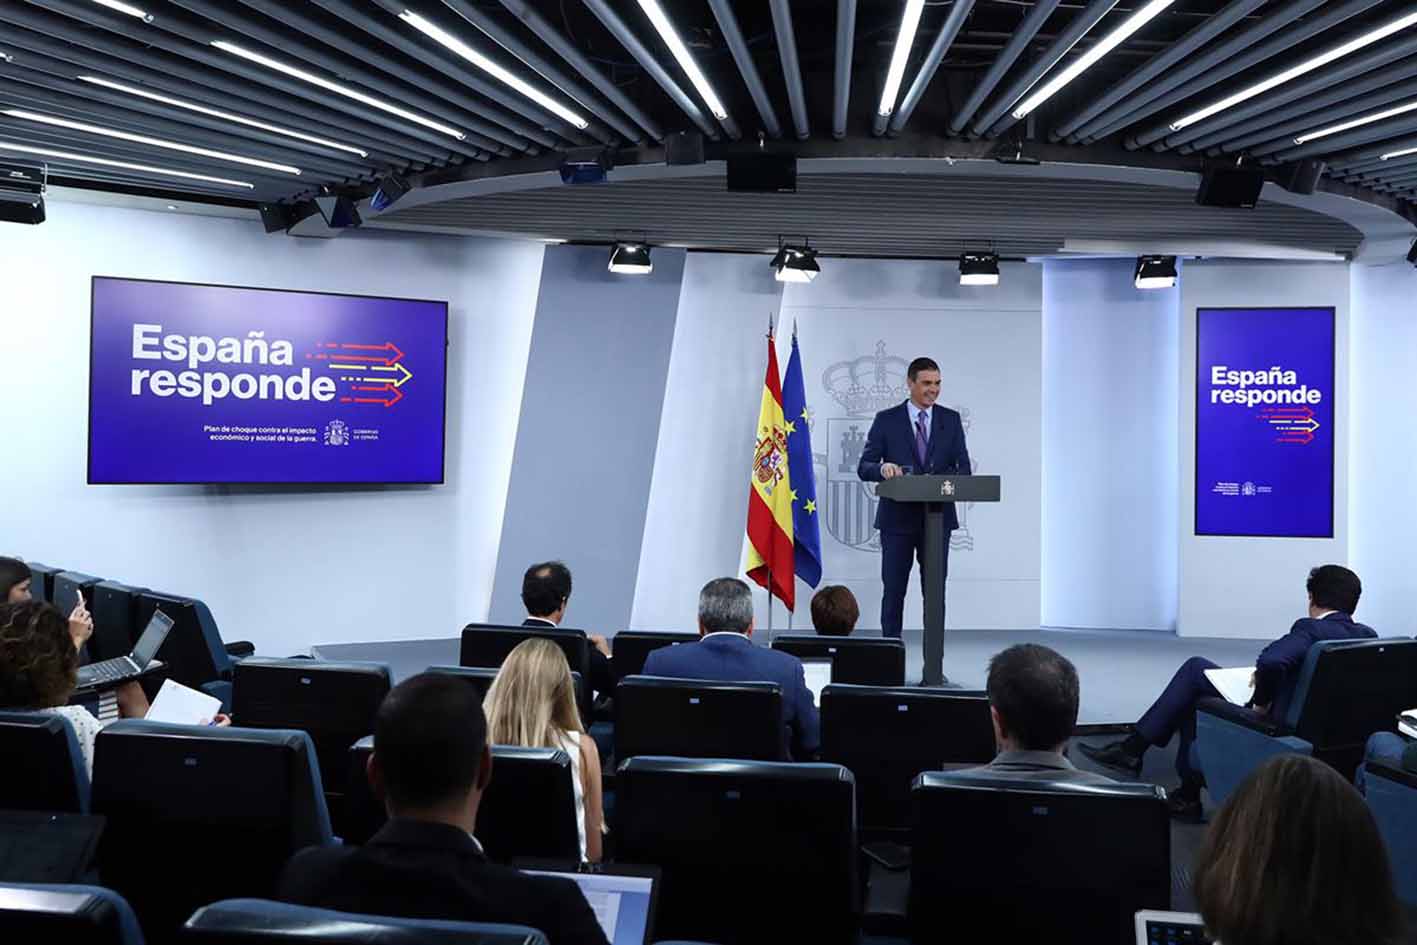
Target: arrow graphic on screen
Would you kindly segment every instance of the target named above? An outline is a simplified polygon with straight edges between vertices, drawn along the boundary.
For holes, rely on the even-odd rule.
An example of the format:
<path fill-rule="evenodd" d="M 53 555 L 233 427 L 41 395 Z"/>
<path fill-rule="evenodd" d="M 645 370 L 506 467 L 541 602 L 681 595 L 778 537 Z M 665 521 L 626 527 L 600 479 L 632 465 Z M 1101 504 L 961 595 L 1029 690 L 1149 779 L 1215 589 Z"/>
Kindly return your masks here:
<path fill-rule="evenodd" d="M 1313 416 L 1312 409 L 1304 408 L 1268 408 L 1261 411 L 1261 420 L 1271 425 L 1277 435 L 1276 442 L 1306 445 L 1312 442 L 1314 433 L 1321 425 Z"/>
<path fill-rule="evenodd" d="M 312 357 L 319 360 L 360 361 L 358 362 L 376 363 L 387 366 L 395 364 L 403 359 L 405 353 L 390 341 L 381 345 L 333 344 L 317 344 L 317 348 L 338 349 L 340 354 L 317 354 Z M 345 353 L 350 351 L 371 352 L 387 352 L 382 356 L 371 354 L 357 354 Z"/>
<path fill-rule="evenodd" d="M 349 403 L 381 404 L 387 408 L 392 406 L 402 400 L 404 395 L 392 384 L 383 384 L 381 385 L 353 385 L 351 390 L 367 394 L 376 393 L 387 395 L 382 397 L 366 396 L 342 397 L 340 402 Z"/>

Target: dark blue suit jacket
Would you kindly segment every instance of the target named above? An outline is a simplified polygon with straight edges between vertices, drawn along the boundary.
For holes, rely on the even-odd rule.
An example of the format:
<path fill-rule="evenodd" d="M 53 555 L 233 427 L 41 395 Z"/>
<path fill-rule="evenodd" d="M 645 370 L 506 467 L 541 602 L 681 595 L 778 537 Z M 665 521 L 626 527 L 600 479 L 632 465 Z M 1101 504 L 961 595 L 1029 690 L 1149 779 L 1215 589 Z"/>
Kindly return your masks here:
<path fill-rule="evenodd" d="M 880 469 L 883 462 L 914 467 L 917 474 L 973 474 L 967 450 L 961 416 L 957 411 L 937 404 L 932 407 L 928 453 L 923 468 L 915 450 L 915 433 L 907 403 L 878 412 L 872 424 L 858 466 L 858 476 L 862 481 L 879 482 L 883 480 Z M 901 504 L 881 497 L 874 524 L 882 532 L 917 532 L 924 529 L 924 506 L 916 503 Z M 945 528 L 959 528 L 954 503 L 946 503 Z"/>
<path fill-rule="evenodd" d="M 699 679 L 726 682 L 772 682 L 781 687 L 784 718 L 785 747 L 790 747 L 790 757 L 799 760 L 810 760 L 820 746 L 820 720 L 811 692 L 806 686 L 803 666 L 798 658 L 787 653 L 757 646 L 747 637 L 734 633 L 705 635 L 698 643 L 661 647 L 648 654 L 643 671 L 645 675 L 689 679 Z"/>
<path fill-rule="evenodd" d="M 1321 640 L 1377 638 L 1376 632 L 1368 626 L 1354 621 L 1350 615 L 1334 612 L 1320 619 L 1304 618 L 1295 621 L 1288 633 L 1268 645 L 1256 659 L 1254 705 L 1272 705 L 1269 715 L 1275 719 L 1284 719 L 1301 668 L 1311 646 Z"/>

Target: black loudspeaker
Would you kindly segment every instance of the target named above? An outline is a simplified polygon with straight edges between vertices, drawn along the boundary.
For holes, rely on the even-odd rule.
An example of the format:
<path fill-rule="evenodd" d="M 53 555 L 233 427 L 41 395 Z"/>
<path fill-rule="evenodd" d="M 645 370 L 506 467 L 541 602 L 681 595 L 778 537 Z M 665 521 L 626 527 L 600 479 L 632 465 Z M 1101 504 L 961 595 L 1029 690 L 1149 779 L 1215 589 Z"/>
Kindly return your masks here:
<path fill-rule="evenodd" d="M 767 154 L 752 154 L 729 157 L 727 161 L 727 191 L 791 193 L 796 192 L 797 167 L 796 158 L 792 156 Z"/>
<path fill-rule="evenodd" d="M 30 224 L 39 224 L 45 221 L 44 183 L 45 171 L 44 165 L 21 163 L 0 162 L 0 221 Z"/>
<path fill-rule="evenodd" d="M 1228 165 L 1210 165 L 1203 170 L 1200 186 L 1196 195 L 1196 203 L 1203 206 L 1230 208 L 1255 208 L 1264 183 L 1264 172 L 1257 168 Z"/>
<path fill-rule="evenodd" d="M 358 227 L 362 222 L 352 199 L 344 196 L 327 195 L 314 197 L 314 201 L 327 226 L 331 228 Z"/>
<path fill-rule="evenodd" d="M 1287 191 L 1301 195 L 1308 195 L 1315 192 L 1319 180 L 1325 171 L 1327 166 L 1325 162 L 1317 159 L 1308 159 L 1280 165 L 1273 169 L 1272 178 L 1278 185 Z"/>
<path fill-rule="evenodd" d="M 258 208 L 263 226 L 266 234 L 284 231 L 294 222 L 291 207 L 279 204 L 261 204 Z"/>
<path fill-rule="evenodd" d="M 1412 265 L 1417 266 L 1417 240 L 1414 241 L 1406 256 L 1406 260 Z"/>
<path fill-rule="evenodd" d="M 701 133 L 693 131 L 683 131 L 669 134 L 665 139 L 666 165 L 697 165 L 705 162 L 704 138 Z"/>
<path fill-rule="evenodd" d="M 379 180 L 377 189 L 370 199 L 370 208 L 376 212 L 383 212 L 409 192 L 412 188 L 410 184 L 398 175 L 390 174 Z"/>

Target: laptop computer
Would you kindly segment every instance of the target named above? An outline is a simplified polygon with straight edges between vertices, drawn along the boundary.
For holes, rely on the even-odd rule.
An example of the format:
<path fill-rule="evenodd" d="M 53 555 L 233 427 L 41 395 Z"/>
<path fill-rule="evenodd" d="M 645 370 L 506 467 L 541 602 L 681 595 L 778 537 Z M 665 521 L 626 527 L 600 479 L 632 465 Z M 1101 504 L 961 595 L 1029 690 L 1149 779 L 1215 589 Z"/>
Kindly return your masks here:
<path fill-rule="evenodd" d="M 49 883 L 64 884 L 78 882 L 91 865 L 106 822 L 103 816 L 7 810 L 0 812 L 0 883 Z"/>
<path fill-rule="evenodd" d="M 1206 934 L 1202 919 L 1198 914 L 1161 911 L 1142 910 L 1135 913 L 1135 945 L 1212 945 L 1212 939 Z"/>
<path fill-rule="evenodd" d="M 552 876 L 569 879 L 577 883 L 601 926 L 610 945 L 651 945 L 661 871 L 657 867 L 620 864 L 575 864 L 566 862 L 519 858 L 513 860 L 513 866 L 529 874 Z"/>
<path fill-rule="evenodd" d="M 832 681 L 832 673 L 833 661 L 829 658 L 805 658 L 801 660 L 803 665 L 806 685 L 812 694 L 814 704 L 820 706 L 820 698 L 822 690 Z"/>
<path fill-rule="evenodd" d="M 161 647 L 175 622 L 160 610 L 156 610 L 131 653 L 127 656 L 106 660 L 80 667 L 78 671 L 77 689 L 107 688 L 118 685 L 140 676 Z"/>

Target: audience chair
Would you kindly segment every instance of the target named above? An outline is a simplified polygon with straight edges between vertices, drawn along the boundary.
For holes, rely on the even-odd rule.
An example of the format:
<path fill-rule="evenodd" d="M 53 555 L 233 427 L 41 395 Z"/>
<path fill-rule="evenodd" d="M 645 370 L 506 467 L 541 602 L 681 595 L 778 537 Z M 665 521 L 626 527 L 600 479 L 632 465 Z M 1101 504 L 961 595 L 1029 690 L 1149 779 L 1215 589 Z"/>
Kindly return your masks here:
<path fill-rule="evenodd" d="M 480 803 L 475 834 L 490 859 L 505 863 L 520 857 L 573 860 L 580 858 L 579 831 L 575 810 L 573 772 L 570 758 L 560 749 L 493 746 L 492 780 Z M 383 826 L 387 819 L 382 802 L 372 795 L 365 773 L 374 742 L 372 736 L 361 739 L 350 749 L 343 837 L 346 842 L 362 844 Z"/>
<path fill-rule="evenodd" d="M 340 912 L 259 899 L 231 899 L 213 903 L 196 911 L 183 927 L 182 942 L 194 945 L 262 945 L 266 943 L 299 943 L 303 945 L 476 945 L 549 945 L 542 932 L 522 926 L 389 917 Z"/>
<path fill-rule="evenodd" d="M 108 820 L 97 857 L 102 883 L 124 894 L 134 905 L 150 938 L 176 929 L 196 907 L 230 895 L 271 896 L 281 869 L 292 854 L 307 845 L 330 845 L 333 840 L 313 746 L 306 732 L 290 730 L 257 730 L 179 725 L 124 719 L 103 729 L 96 741 L 92 808 Z"/>
<path fill-rule="evenodd" d="M 0 777 L 0 809 L 86 813 L 90 804 L 90 779 L 75 733 L 66 719 L 53 713 L 34 711 L 0 711 L 0 758 L 4 759 L 6 773 Z"/>
<path fill-rule="evenodd" d="M 310 735 L 315 748 L 327 797 L 344 794 L 349 750 L 356 741 L 373 731 L 376 711 L 392 686 L 390 669 L 386 664 L 371 662 L 331 662 L 300 659 L 252 658 L 238 662 L 233 669 L 232 721 L 243 728 L 303 730 Z"/>
<path fill-rule="evenodd" d="M 572 672 L 586 679 L 589 671 L 589 642 L 585 633 L 577 629 L 530 626 L 526 627 L 488 624 L 469 624 L 462 630 L 459 663 L 464 667 L 500 668 L 510 651 L 526 639 L 539 638 L 550 640 L 561 648 Z M 579 692 L 583 719 L 590 719 L 592 707 L 589 690 L 583 686 Z"/>
<path fill-rule="evenodd" d="M 772 639 L 772 649 L 784 651 L 801 659 L 830 659 L 832 663 L 831 682 L 869 686 L 888 686 L 901 687 L 905 685 L 905 646 L 901 640 L 876 637 L 835 637 L 804 634 L 800 635 L 781 635 Z"/>
<path fill-rule="evenodd" d="M 127 585 L 114 581 L 101 581 L 93 586 L 91 608 L 95 629 L 89 643 L 90 654 L 95 661 L 124 656 L 130 652 L 142 628 L 134 628 L 139 598 L 147 589 Z"/>
<path fill-rule="evenodd" d="M 1330 764 L 1348 778 L 1361 762 L 1366 741 L 1373 732 L 1393 730 L 1398 713 L 1417 705 L 1417 641 L 1404 639 L 1320 641 L 1311 647 L 1301 667 L 1289 704 L 1278 708 L 1278 717 L 1264 716 L 1221 699 L 1202 700 L 1197 713 L 1197 734 L 1192 760 L 1203 774 L 1213 803 L 1220 805 L 1249 773 L 1270 757 L 1284 753 L 1310 754 Z"/>
<path fill-rule="evenodd" d="M 430 666 L 425 672 L 454 676 L 463 679 L 471 685 L 477 693 L 479 700 L 485 700 L 488 692 L 499 670 L 495 668 L 459 666 Z M 591 696 L 584 678 L 580 673 L 573 671 L 572 678 L 576 693 L 577 704 L 583 724 L 589 729 L 590 719 L 587 713 L 587 708 L 591 702 Z"/>
<path fill-rule="evenodd" d="M 91 885 L 0 884 L 0 941 L 22 945 L 29 943 L 53 943 L 65 945 L 143 945 L 144 939 L 132 908 L 122 896 L 109 889 Z"/>
<path fill-rule="evenodd" d="M 736 683 L 643 676 L 622 679 L 615 693 L 614 754 L 618 762 L 640 755 L 662 755 L 701 758 L 729 758 L 771 761 L 788 759 L 781 691 L 775 683 L 757 682 Z"/>
<path fill-rule="evenodd" d="M 251 655 L 253 647 L 247 642 L 224 644 L 216 623 L 207 605 L 199 600 L 149 591 L 139 594 L 134 624 L 136 634 L 141 634 L 155 609 L 160 608 L 174 620 L 174 625 L 155 657 L 166 664 L 169 677 L 184 685 L 204 691 L 221 700 L 224 712 L 230 708 L 233 659 Z"/>
<path fill-rule="evenodd" d="M 996 752 L 988 699 L 983 693 L 921 688 L 857 686 L 831 684 L 821 693 L 821 757 L 825 761 L 842 765 L 855 773 L 862 831 L 871 835 L 909 831 L 911 820 L 911 788 L 917 774 L 951 765 L 982 765 L 992 760 Z"/>
<path fill-rule="evenodd" d="M 700 639 L 698 633 L 659 631 L 626 631 L 618 632 L 610 641 L 616 670 L 623 677 L 642 674 L 648 654 L 662 647 L 696 642 Z"/>
<path fill-rule="evenodd" d="M 854 784 L 851 772 L 838 765 L 640 757 L 621 762 L 617 772 L 617 860 L 630 863 L 654 863 L 664 871 L 656 922 L 656 936 L 753 945 L 784 942 L 855 943 L 860 930 L 860 900 Z"/>
<path fill-rule="evenodd" d="M 1370 761 L 1365 764 L 1367 802 L 1385 841 L 1393 873 L 1395 889 L 1400 899 L 1411 909 L 1417 909 L 1417 774 L 1382 762 Z"/>
<path fill-rule="evenodd" d="M 55 577 L 65 569 L 31 561 L 25 562 L 31 573 L 31 595 L 33 599 L 54 603 L 54 587 Z"/>
<path fill-rule="evenodd" d="M 921 774 L 912 788 L 913 824 L 909 917 L 912 941 L 920 943 L 943 941 L 1055 942 L 1067 945 L 1132 941 L 1133 914 L 1140 909 L 1169 910 L 1171 885 L 1171 826 L 1164 790 L 1148 784 L 1093 784 L 964 777 L 943 771 Z"/>

